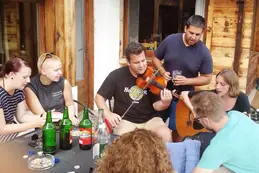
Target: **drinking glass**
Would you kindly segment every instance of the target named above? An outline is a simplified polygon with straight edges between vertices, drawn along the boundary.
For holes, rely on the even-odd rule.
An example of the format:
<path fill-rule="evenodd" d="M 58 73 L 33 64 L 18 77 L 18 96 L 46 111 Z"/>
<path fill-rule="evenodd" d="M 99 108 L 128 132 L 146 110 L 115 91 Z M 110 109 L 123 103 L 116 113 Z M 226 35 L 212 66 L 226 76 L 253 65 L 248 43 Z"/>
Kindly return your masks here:
<path fill-rule="evenodd" d="M 182 75 L 182 71 L 180 70 L 173 70 L 172 73 L 172 80 L 175 80 L 177 76 L 178 76 Z"/>

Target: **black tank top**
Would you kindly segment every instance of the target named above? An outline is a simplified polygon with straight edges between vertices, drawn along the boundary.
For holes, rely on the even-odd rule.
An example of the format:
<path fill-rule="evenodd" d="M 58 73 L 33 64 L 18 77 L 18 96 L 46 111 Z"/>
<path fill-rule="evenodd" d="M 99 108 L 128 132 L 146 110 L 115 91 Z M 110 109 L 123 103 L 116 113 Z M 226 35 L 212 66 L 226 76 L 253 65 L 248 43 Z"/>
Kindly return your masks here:
<path fill-rule="evenodd" d="M 49 85 L 43 85 L 40 80 L 40 75 L 37 75 L 31 79 L 31 82 L 26 86 L 28 87 L 33 91 L 38 98 L 44 110 L 47 111 L 48 109 L 52 110 L 53 109 L 58 112 L 63 112 L 65 103 L 63 94 L 64 88 L 64 84 L 65 78 L 61 77 L 60 76 L 60 80 L 57 82 L 53 82 Z"/>

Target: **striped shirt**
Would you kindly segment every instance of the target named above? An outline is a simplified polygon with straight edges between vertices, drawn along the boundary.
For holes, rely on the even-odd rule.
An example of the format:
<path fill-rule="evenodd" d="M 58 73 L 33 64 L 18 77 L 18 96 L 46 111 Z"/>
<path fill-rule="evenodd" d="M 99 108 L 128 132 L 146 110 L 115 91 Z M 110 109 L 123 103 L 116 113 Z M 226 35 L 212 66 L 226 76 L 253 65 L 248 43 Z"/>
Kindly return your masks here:
<path fill-rule="evenodd" d="M 15 90 L 14 94 L 12 95 L 9 94 L 6 90 L 1 87 L 0 88 L 0 109 L 3 109 L 3 111 L 5 118 L 6 124 L 10 124 L 14 123 L 14 116 L 16 116 L 17 110 L 17 105 L 25 99 L 24 92 L 21 90 Z M 6 142 L 7 141 L 16 137 L 18 133 L 13 133 L 15 134 L 1 135 L 0 133 L 0 143 Z"/>

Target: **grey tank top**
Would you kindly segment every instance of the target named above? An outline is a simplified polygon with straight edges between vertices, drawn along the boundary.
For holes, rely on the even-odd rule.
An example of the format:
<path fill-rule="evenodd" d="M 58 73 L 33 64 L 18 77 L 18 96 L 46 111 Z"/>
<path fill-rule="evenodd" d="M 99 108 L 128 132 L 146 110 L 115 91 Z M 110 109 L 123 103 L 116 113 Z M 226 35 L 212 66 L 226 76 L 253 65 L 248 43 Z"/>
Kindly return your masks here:
<path fill-rule="evenodd" d="M 49 85 L 43 85 L 40 80 L 40 75 L 37 75 L 31 79 L 31 82 L 25 87 L 29 87 L 35 94 L 38 98 L 44 110 L 47 111 L 48 109 L 52 110 L 53 109 L 58 112 L 63 112 L 65 104 L 64 97 L 63 95 L 65 78 L 61 77 L 60 76 L 60 80 L 57 82 L 53 82 Z"/>

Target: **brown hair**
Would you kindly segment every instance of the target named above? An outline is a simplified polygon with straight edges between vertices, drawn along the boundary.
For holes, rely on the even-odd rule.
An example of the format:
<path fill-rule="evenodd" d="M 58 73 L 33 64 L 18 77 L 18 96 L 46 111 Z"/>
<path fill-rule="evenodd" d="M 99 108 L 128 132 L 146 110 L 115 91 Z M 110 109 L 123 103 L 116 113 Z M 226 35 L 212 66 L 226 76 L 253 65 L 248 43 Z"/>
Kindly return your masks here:
<path fill-rule="evenodd" d="M 215 122 L 219 122 L 223 117 L 226 113 L 224 109 L 223 103 L 221 98 L 216 93 L 207 91 L 204 91 L 197 94 L 196 94 L 191 98 L 191 102 L 193 106 L 194 110 L 194 111 L 198 116 L 199 117 L 206 117 L 210 119 Z"/>
<path fill-rule="evenodd" d="M 239 82 L 238 77 L 234 70 L 230 69 L 231 68 L 227 68 L 222 70 L 216 75 L 216 78 L 220 75 L 224 80 L 226 83 L 226 84 L 230 86 L 229 91 L 229 96 L 231 97 L 235 97 L 239 96 L 240 92 L 239 86 Z"/>
<path fill-rule="evenodd" d="M 125 51 L 126 57 L 129 63 L 130 61 L 130 56 L 133 54 L 138 55 L 144 51 L 145 53 L 145 48 L 141 43 L 137 42 L 130 42 L 127 47 Z"/>
<path fill-rule="evenodd" d="M 29 67 L 29 66 L 28 62 L 27 62 L 18 56 L 13 56 L 2 66 L 0 66 L 0 77 L 4 77 L 4 76 L 9 74 L 11 72 L 19 72 L 22 67 L 24 66 Z"/>
<path fill-rule="evenodd" d="M 125 134 L 115 139 L 111 145 L 106 148 L 104 155 L 97 163 L 96 173 L 157 173 L 173 173 L 172 163 L 171 163 L 168 152 L 166 148 L 165 144 L 159 136 L 153 132 L 149 130 L 141 129 L 137 129 L 133 131 Z"/>

